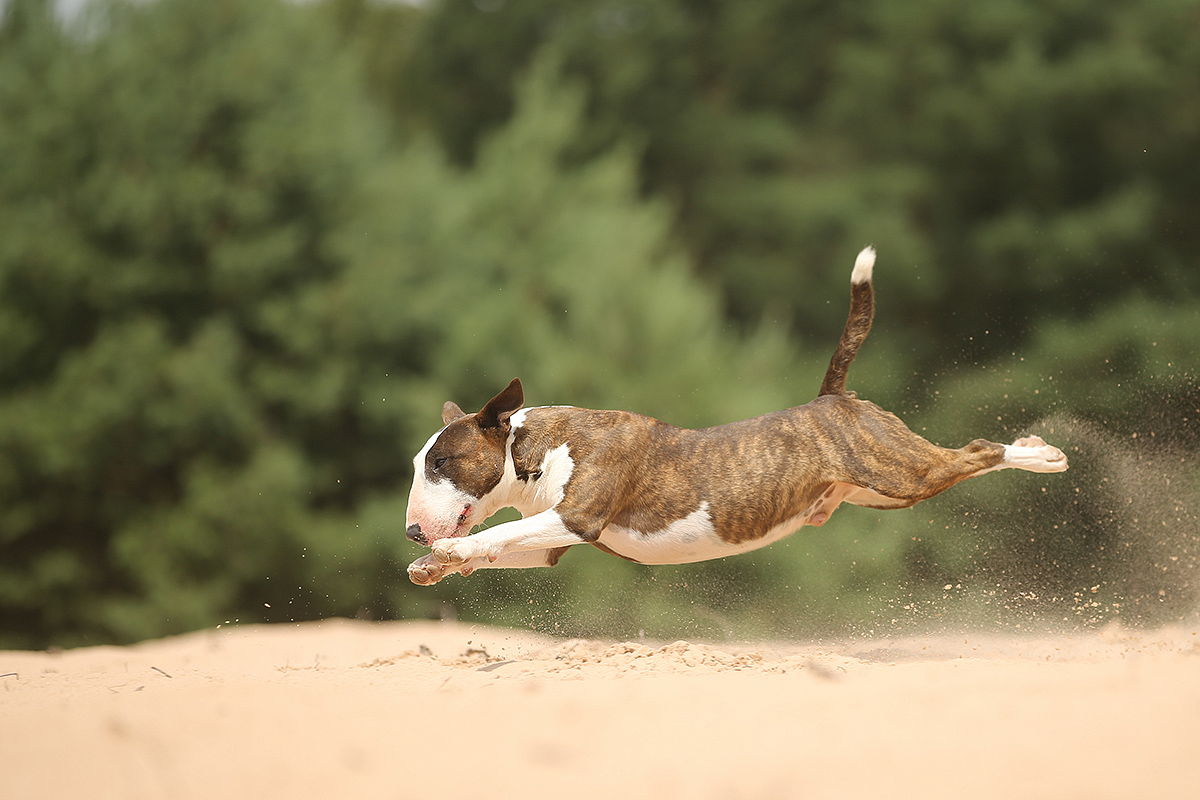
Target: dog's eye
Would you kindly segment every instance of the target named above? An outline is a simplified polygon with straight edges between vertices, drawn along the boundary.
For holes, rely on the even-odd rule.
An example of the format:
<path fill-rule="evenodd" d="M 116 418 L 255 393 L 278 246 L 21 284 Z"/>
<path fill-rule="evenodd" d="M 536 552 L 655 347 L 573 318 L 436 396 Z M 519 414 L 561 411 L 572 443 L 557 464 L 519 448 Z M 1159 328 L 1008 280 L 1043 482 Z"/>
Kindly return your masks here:
<path fill-rule="evenodd" d="M 435 470 L 439 470 L 444 466 L 448 459 L 445 457 L 439 457 L 434 460 L 433 466 Z"/>

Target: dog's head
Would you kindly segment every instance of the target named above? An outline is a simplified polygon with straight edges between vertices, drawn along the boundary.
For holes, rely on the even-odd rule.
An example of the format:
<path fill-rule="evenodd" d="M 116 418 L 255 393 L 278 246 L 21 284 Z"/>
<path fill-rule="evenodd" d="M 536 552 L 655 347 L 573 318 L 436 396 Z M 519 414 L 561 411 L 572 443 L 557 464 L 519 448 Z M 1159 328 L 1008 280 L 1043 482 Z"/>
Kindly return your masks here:
<path fill-rule="evenodd" d="M 414 478 L 406 515 L 406 536 L 413 541 L 428 545 L 439 539 L 464 535 L 496 510 L 489 496 L 499 485 L 504 474 L 507 440 L 511 429 L 510 418 L 523 403 L 523 391 L 519 379 L 514 379 L 504 390 L 490 400 L 476 414 L 467 414 L 451 401 L 443 406 L 442 417 L 445 427 L 431 437 L 414 459 Z"/>

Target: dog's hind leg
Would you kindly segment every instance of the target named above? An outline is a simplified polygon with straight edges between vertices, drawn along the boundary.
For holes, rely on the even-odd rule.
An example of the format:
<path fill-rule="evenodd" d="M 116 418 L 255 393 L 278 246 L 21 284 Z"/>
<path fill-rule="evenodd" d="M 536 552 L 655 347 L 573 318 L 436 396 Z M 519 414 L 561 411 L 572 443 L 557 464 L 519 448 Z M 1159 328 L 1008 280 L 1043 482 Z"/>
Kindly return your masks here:
<path fill-rule="evenodd" d="M 867 401 L 843 395 L 821 397 L 806 406 L 813 425 L 830 444 L 826 451 L 833 457 L 827 475 L 831 482 L 848 484 L 864 491 L 841 495 L 845 502 L 869 507 L 894 508 L 909 506 L 934 496 L 963 480 L 1000 469 L 1015 468 L 1038 472 L 1057 472 L 1067 469 L 1066 455 L 1037 437 L 1029 436 L 1008 445 L 977 439 L 958 449 L 945 448 L 934 444 L 912 431 L 895 415 Z"/>
<path fill-rule="evenodd" d="M 832 498 L 856 505 L 883 509 L 907 507 L 934 496 L 963 480 L 1003 469 L 1013 468 L 1042 473 L 1062 472 L 1068 468 L 1067 458 L 1063 452 L 1035 436 L 1020 438 L 1011 445 L 1002 445 L 979 439 L 955 451 L 926 444 L 920 458 L 908 458 L 893 452 L 892 462 L 882 469 L 877 465 L 869 473 L 856 475 L 849 483 L 854 489 L 828 492 Z"/>

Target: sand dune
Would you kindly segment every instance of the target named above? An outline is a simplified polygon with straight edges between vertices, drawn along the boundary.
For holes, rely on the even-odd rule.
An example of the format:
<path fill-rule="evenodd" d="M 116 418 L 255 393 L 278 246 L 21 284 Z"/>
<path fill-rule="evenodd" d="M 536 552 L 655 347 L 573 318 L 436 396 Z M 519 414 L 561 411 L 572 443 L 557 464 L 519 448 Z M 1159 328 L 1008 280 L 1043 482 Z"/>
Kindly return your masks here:
<path fill-rule="evenodd" d="M 1079 637 L 1022 640 L 965 636 L 816 645 L 560 641 L 502 629 L 429 622 L 365 623 L 334 620 L 300 625 L 229 627 L 124 648 L 96 647 L 57 653 L 0 652 L 0 797 L 7 798 L 562 798 L 1200 798 L 1200 632 L 1186 627 L 1143 633 L 1114 630 Z"/>

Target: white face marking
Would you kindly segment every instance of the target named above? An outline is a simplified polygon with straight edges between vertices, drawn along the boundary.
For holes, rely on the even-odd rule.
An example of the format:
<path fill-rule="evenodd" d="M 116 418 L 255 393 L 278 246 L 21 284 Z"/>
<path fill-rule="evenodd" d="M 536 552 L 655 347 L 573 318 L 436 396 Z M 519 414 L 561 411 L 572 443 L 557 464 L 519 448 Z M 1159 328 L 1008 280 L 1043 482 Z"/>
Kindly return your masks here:
<path fill-rule="evenodd" d="M 461 526 L 458 522 L 464 508 L 471 508 L 475 503 L 475 499 L 458 489 L 450 481 L 429 481 L 425 474 L 425 462 L 428 452 L 445 429 L 443 428 L 432 435 L 414 459 L 414 477 L 406 511 L 405 527 L 418 524 L 427 541 L 432 542 L 438 539 L 457 535 Z"/>

